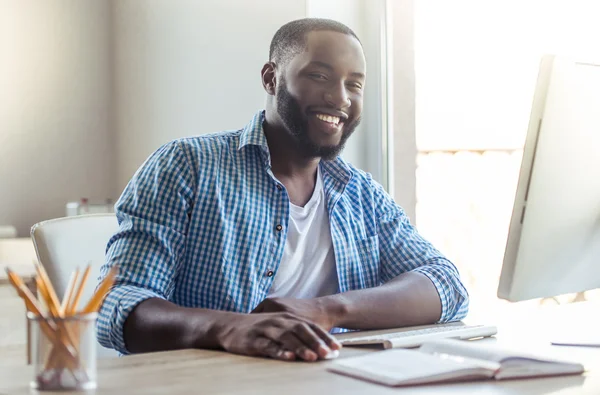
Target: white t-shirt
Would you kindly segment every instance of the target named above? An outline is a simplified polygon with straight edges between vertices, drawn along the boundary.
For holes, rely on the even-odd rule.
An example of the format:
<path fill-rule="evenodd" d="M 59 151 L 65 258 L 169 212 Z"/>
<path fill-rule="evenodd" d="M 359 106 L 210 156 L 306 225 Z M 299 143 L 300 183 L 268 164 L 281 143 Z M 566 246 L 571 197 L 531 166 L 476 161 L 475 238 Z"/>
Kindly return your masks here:
<path fill-rule="evenodd" d="M 268 296 L 273 297 L 310 298 L 338 293 L 338 280 L 330 229 L 321 173 L 319 168 L 313 195 L 304 207 L 293 205 L 290 201 L 290 216 L 284 253 Z"/>

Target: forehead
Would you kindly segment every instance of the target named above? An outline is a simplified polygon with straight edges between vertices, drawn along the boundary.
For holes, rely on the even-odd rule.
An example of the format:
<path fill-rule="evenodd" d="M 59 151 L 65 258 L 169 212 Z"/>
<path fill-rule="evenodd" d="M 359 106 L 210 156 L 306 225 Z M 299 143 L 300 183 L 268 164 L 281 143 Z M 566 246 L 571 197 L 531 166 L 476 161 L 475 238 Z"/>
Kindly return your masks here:
<path fill-rule="evenodd" d="M 295 68 L 301 68 L 306 66 L 312 62 L 322 62 L 330 65 L 336 70 L 351 73 L 360 73 L 365 74 L 366 70 L 366 62 L 364 56 L 363 50 L 358 40 L 350 35 L 342 33 L 329 31 L 311 31 L 306 36 L 306 43 L 305 50 L 296 55 L 290 63 L 290 67 Z"/>

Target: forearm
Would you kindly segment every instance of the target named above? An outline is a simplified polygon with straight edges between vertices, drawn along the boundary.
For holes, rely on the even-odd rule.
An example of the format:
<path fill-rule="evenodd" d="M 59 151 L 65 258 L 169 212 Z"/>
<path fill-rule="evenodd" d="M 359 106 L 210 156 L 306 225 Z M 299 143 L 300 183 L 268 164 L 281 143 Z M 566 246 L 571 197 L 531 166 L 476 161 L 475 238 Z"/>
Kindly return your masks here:
<path fill-rule="evenodd" d="M 160 298 L 151 298 L 140 303 L 130 314 L 125 322 L 124 329 L 124 337 L 128 351 L 133 353 L 190 348 L 218 349 L 220 346 L 217 336 L 222 319 L 235 313 L 204 309 L 181 307 Z"/>
<path fill-rule="evenodd" d="M 379 287 L 347 292 L 320 298 L 335 327 L 341 327 L 351 329 L 380 329 L 436 323 L 440 318 L 442 307 L 441 301 L 435 286 L 424 274 L 413 272 L 407 272 Z"/>

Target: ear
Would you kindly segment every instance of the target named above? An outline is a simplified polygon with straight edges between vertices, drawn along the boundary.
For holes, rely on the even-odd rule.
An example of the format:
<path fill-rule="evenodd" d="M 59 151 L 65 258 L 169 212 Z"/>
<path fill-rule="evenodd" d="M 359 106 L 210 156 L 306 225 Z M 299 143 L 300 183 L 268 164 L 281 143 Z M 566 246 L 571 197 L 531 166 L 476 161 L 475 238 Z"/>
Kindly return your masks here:
<path fill-rule="evenodd" d="M 266 92 L 270 95 L 275 95 L 276 91 L 276 67 L 275 63 L 271 62 L 267 62 L 263 67 L 261 71 L 261 77 L 263 86 Z"/>

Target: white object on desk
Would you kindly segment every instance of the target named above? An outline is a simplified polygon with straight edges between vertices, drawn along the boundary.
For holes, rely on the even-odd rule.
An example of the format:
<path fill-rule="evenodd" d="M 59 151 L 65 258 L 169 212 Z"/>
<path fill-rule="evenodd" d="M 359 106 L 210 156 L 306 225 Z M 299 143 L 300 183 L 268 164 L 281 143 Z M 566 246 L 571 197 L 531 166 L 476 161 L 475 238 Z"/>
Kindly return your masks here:
<path fill-rule="evenodd" d="M 461 323 L 449 323 L 418 327 L 406 328 L 387 333 L 368 334 L 355 336 L 346 339 L 342 339 L 341 342 L 344 346 L 380 344 L 386 349 L 395 348 L 406 348 L 417 347 L 425 342 L 433 340 L 450 338 L 459 339 L 470 339 L 493 336 L 498 332 L 496 326 L 478 325 L 465 325 Z"/>
<path fill-rule="evenodd" d="M 600 110 L 600 62 L 571 59 L 559 56 L 545 55 L 540 63 L 518 182 L 498 289 L 498 296 L 513 302 L 585 291 L 600 288 L 600 228 L 599 223 L 600 179 L 597 175 L 600 167 Z"/>
<path fill-rule="evenodd" d="M 28 237 L 24 238 L 0 239 L 0 280 L 7 278 L 4 268 L 8 267 L 20 276 L 30 277 L 35 276 L 35 270 L 34 263 L 37 262 L 37 258 L 34 246 L 31 238 Z"/>
<path fill-rule="evenodd" d="M 0 227 L 0 239 L 12 238 L 16 238 L 17 236 L 17 232 L 15 227 L 10 225 L 3 225 L 1 226 Z"/>
<path fill-rule="evenodd" d="M 105 203 L 91 202 L 87 200 L 89 199 L 84 198 L 77 202 L 68 202 L 66 205 L 66 216 L 68 217 L 80 215 L 93 214 L 101 214 L 114 213 L 114 205 L 110 199 L 107 199 Z"/>
<path fill-rule="evenodd" d="M 374 353 L 359 357 L 342 359 L 327 367 L 330 371 L 390 386 L 402 386 L 433 383 L 492 379 L 496 380 L 578 374 L 583 373 L 584 369 L 580 363 L 569 362 L 516 351 L 507 350 L 495 345 L 448 339 L 426 342 L 417 350 L 407 350 L 397 349 Z"/>
<path fill-rule="evenodd" d="M 559 337 L 555 338 L 550 342 L 554 345 L 563 346 L 570 346 L 593 347 L 600 347 L 600 337 L 598 334 L 587 336 L 581 336 L 578 334 L 573 336 Z"/>

